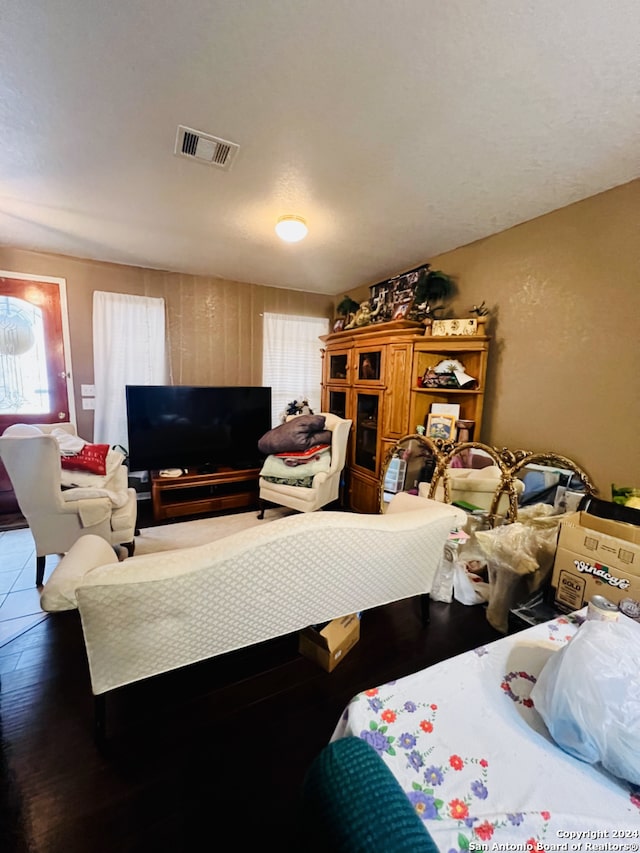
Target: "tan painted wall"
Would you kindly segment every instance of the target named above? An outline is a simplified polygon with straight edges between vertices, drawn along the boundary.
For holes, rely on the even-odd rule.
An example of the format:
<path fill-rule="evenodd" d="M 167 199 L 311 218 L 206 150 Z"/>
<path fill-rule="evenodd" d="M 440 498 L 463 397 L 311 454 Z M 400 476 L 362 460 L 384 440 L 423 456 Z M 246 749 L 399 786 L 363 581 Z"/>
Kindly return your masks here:
<path fill-rule="evenodd" d="M 262 380 L 262 332 L 261 315 L 264 311 L 332 317 L 332 297 L 210 278 L 182 275 L 0 247 L 0 270 L 66 278 L 74 390 L 79 434 L 93 438 L 93 412 L 81 410 L 80 384 L 93 384 L 92 298 L 94 290 L 165 298 L 167 307 L 167 338 L 174 384 L 231 385 L 235 384 L 260 385 Z"/>
<path fill-rule="evenodd" d="M 490 444 L 539 450 L 553 450 L 573 458 L 591 474 L 603 498 L 611 499 L 611 484 L 640 486 L 640 179 L 451 252 L 429 259 L 433 269 L 441 269 L 457 279 L 459 294 L 452 306 L 452 316 L 469 316 L 469 308 L 484 301 L 492 309 L 488 333 L 493 336 L 484 411 L 483 438 Z M 358 301 L 369 296 L 366 285 L 348 294 Z"/>

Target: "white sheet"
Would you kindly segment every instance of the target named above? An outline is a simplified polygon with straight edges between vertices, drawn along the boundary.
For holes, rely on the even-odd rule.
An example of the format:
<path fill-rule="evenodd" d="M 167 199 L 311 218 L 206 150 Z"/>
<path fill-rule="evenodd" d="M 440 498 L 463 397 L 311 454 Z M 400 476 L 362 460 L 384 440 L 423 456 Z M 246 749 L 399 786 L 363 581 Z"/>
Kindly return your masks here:
<path fill-rule="evenodd" d="M 500 850 L 499 843 L 521 843 L 521 850 L 587 850 L 586 843 L 625 844 L 636 846 L 601 849 L 640 850 L 640 793 L 603 770 L 575 759 L 555 745 L 528 695 L 547 658 L 577 632 L 585 611 L 545 623 L 446 661 L 389 684 L 359 694 L 350 702 L 331 739 L 352 735 L 359 736 L 371 743 L 389 766 L 417 810 L 442 853 L 470 849 Z"/>

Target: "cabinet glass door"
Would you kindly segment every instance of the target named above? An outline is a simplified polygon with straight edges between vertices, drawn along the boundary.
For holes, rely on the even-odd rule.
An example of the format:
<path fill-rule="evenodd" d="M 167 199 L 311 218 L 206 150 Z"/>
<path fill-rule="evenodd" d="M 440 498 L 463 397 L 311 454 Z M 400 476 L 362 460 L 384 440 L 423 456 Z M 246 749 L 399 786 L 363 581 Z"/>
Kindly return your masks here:
<path fill-rule="evenodd" d="M 342 352 L 337 352 L 329 354 L 328 373 L 327 382 L 346 382 L 348 377 L 348 359 L 349 353 L 346 351 Z"/>
<path fill-rule="evenodd" d="M 347 394 L 346 390 L 337 390 L 329 389 L 328 394 L 328 404 L 327 411 L 341 418 L 345 419 L 347 416 Z"/>
<path fill-rule="evenodd" d="M 359 349 L 355 351 L 356 361 L 356 382 L 380 382 L 382 374 L 382 349 Z"/>
<path fill-rule="evenodd" d="M 370 472 L 377 473 L 378 467 L 378 446 L 380 397 L 378 393 L 372 393 L 356 392 L 356 418 L 354 436 L 354 464 Z"/>

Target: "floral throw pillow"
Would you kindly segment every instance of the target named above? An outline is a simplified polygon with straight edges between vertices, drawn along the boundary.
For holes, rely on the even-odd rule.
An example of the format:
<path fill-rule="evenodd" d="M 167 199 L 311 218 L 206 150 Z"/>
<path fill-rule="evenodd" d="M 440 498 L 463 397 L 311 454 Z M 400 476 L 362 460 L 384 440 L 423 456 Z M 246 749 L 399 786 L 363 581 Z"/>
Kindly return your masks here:
<path fill-rule="evenodd" d="M 74 470 L 79 470 L 101 475 L 106 475 L 106 459 L 111 445 L 105 444 L 88 444 L 87 442 L 77 454 L 70 456 L 61 456 L 61 465 L 63 469 Z"/>

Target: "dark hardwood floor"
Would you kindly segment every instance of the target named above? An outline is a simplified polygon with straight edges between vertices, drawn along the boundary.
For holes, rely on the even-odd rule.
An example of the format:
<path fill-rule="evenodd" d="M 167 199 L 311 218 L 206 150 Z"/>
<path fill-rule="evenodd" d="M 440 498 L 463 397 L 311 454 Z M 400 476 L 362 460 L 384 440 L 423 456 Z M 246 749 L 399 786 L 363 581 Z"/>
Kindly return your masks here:
<path fill-rule="evenodd" d="M 209 849 L 262 849 L 275 844 L 279 850 L 309 850 L 314 828 L 301 825 L 298 805 L 302 780 L 311 761 L 328 741 L 344 707 L 354 694 L 499 637 L 486 621 L 483 608 L 432 603 L 430 625 L 421 626 L 419 600 L 410 599 L 363 613 L 360 641 L 330 675 L 297 653 L 297 636 L 291 635 L 116 691 L 107 697 L 107 744 L 99 750 L 93 739 L 93 704 L 78 612 L 57 613 L 1 649 L 1 655 L 20 655 L 18 668 L 1 676 L 0 703 L 2 790 L 0 808 L 0 849 L 5 853 L 127 853 L 131 851 L 195 851 Z"/>

